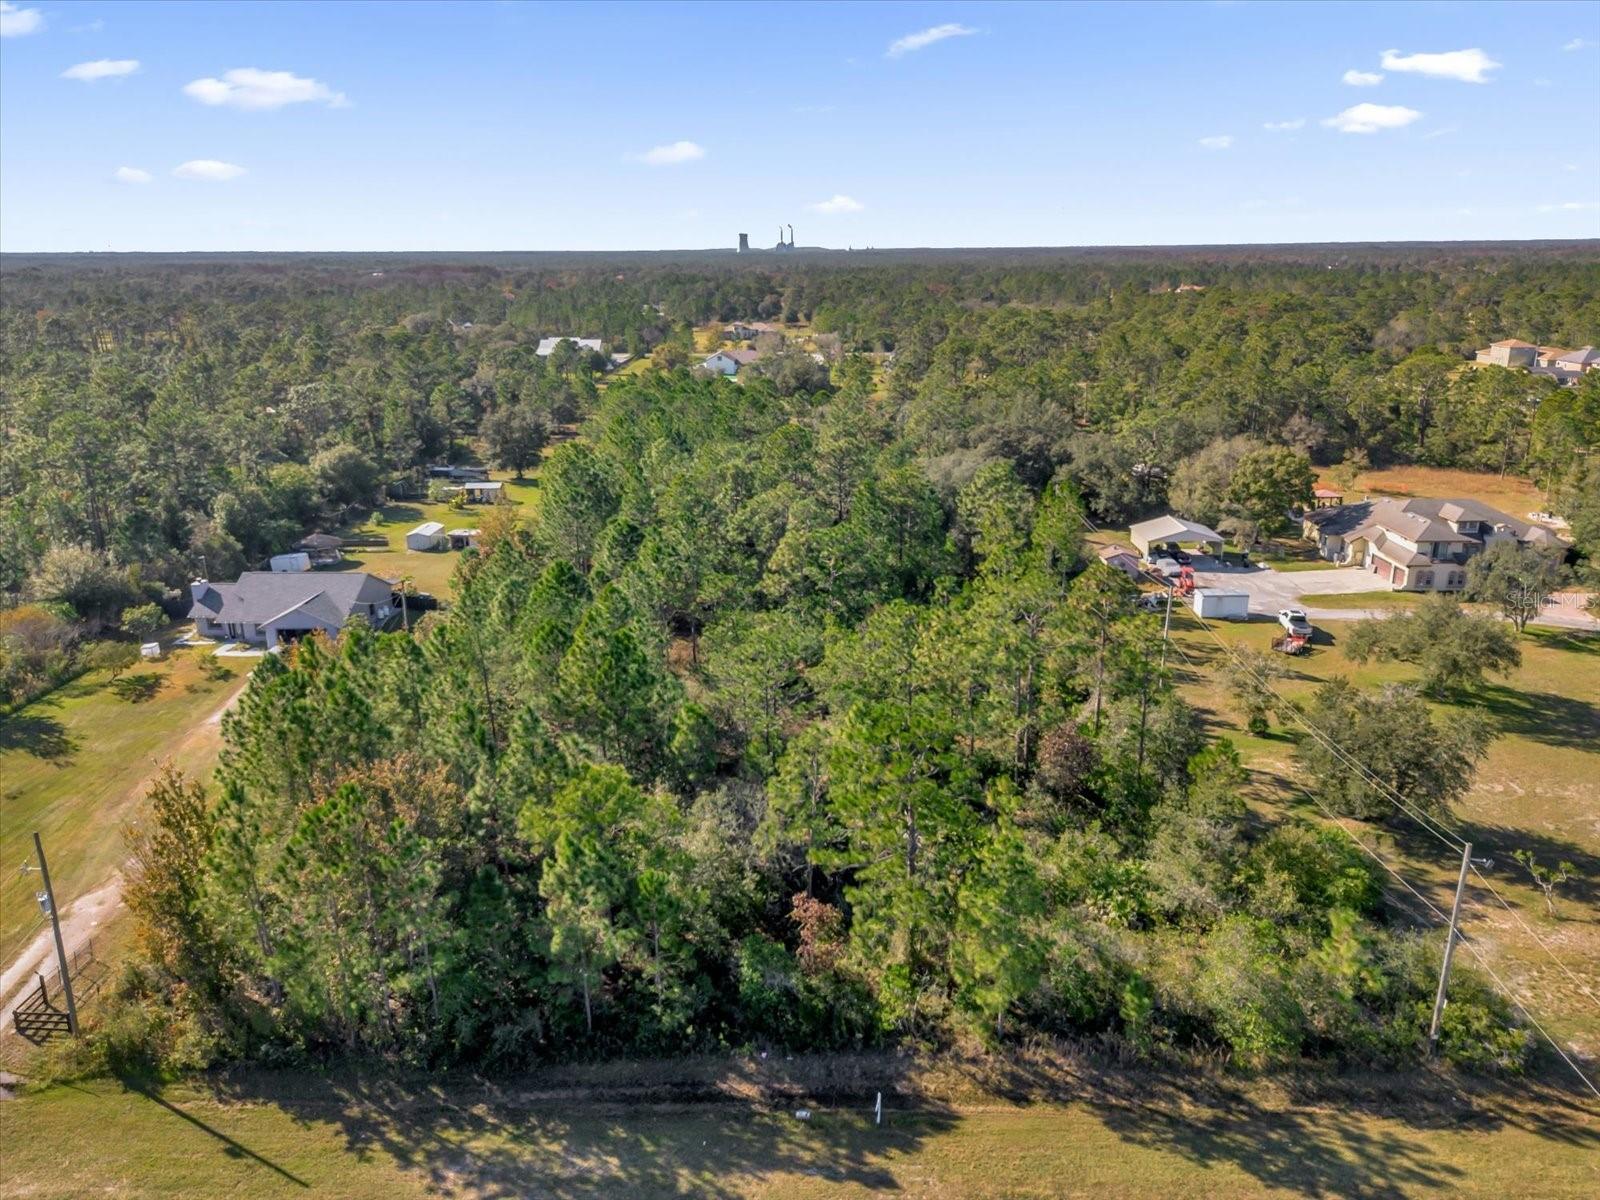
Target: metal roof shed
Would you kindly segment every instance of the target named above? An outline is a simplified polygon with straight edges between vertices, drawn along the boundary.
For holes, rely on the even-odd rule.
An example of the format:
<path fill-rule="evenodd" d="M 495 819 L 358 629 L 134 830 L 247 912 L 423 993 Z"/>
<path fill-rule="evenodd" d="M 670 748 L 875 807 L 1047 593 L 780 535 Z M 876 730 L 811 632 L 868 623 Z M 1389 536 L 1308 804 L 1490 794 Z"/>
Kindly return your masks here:
<path fill-rule="evenodd" d="M 1142 557 L 1148 557 L 1150 544 L 1168 542 L 1222 546 L 1226 540 L 1219 533 L 1207 527 L 1169 514 L 1133 525 L 1130 529 L 1130 539 Z"/>
<path fill-rule="evenodd" d="M 439 548 L 444 541 L 442 524 L 438 522 L 426 522 L 419 525 L 405 535 L 405 542 L 408 549 L 415 550 L 431 550 Z"/>
<path fill-rule="evenodd" d="M 1195 590 L 1192 596 L 1192 603 L 1196 616 L 1203 618 L 1234 620 L 1249 620 L 1249 593 L 1204 588 Z"/>

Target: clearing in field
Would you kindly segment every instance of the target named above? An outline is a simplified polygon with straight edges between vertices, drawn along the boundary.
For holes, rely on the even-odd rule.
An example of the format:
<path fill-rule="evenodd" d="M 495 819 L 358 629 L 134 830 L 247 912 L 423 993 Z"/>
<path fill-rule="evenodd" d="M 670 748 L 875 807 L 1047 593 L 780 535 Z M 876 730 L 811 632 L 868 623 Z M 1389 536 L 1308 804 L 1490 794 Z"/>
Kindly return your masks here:
<path fill-rule="evenodd" d="M 20 875 L 16 866 L 32 858 L 32 832 L 42 833 L 59 904 L 64 911 L 74 898 L 102 886 L 119 868 L 125 855 L 120 827 L 133 813 L 145 782 L 166 759 L 197 777 L 207 777 L 220 747 L 220 712 L 244 685 L 252 660 L 216 661 L 203 649 L 170 649 L 164 660 L 136 665 L 113 682 L 104 671 L 90 671 L 0 721 L 0 957 L 0 967 L 6 967 L 43 921 L 34 897 L 37 877 Z"/>
<path fill-rule="evenodd" d="M 1405 498 L 1472 499 L 1498 509 L 1519 520 L 1526 520 L 1531 512 L 1545 510 L 1546 494 L 1530 480 L 1512 475 L 1412 465 L 1369 470 L 1355 475 L 1353 481 L 1347 478 L 1334 479 L 1335 472 L 1323 470 L 1318 485 L 1341 487 L 1348 503 L 1369 495 Z"/>
<path fill-rule="evenodd" d="M 453 575 L 461 553 L 452 550 L 416 551 L 406 548 L 405 533 L 425 522 L 438 522 L 448 529 L 475 527 L 490 506 L 472 505 L 461 508 L 425 500 L 395 502 L 381 507 L 364 521 L 337 531 L 346 541 L 343 561 L 334 569 L 365 571 L 389 580 L 410 579 L 417 589 L 444 599 L 453 593 Z M 519 481 L 508 471 L 493 471 L 489 478 L 504 482 L 509 502 L 520 517 L 530 512 L 539 495 L 537 478 L 532 472 Z"/>
<path fill-rule="evenodd" d="M 1463 906 L 1462 927 L 1550 1032 L 1593 1061 L 1600 1047 L 1600 885 L 1600 638 L 1534 627 L 1520 640 L 1524 663 L 1507 678 L 1493 678 L 1473 702 L 1483 706 L 1500 732 L 1476 773 L 1473 790 L 1443 825 L 1474 844 L 1474 855 L 1495 858 L 1487 877 L 1515 914 L 1474 878 Z M 1314 820 L 1322 816 L 1298 787 L 1293 749 L 1296 724 L 1278 725 L 1263 739 L 1248 734 L 1228 690 L 1229 660 L 1216 640 L 1265 652 L 1279 631 L 1275 622 L 1215 623 L 1206 631 L 1188 610 L 1174 610 L 1173 631 L 1183 692 L 1200 709 L 1213 730 L 1233 739 L 1254 774 L 1264 816 L 1276 816 L 1284 804 Z M 1447 847 L 1406 818 L 1382 827 L 1344 821 L 1364 842 L 1377 848 L 1439 907 L 1447 911 L 1459 866 L 1459 850 Z M 1278 687 L 1284 696 L 1305 699 L 1320 683 L 1342 675 L 1367 688 L 1413 679 L 1417 670 L 1406 664 L 1354 664 L 1339 649 L 1349 624 L 1321 621 L 1312 654 L 1285 661 L 1290 674 Z M 1542 897 L 1512 853 L 1526 849 L 1542 863 L 1571 862 L 1575 875 L 1558 893 L 1555 917 L 1548 914 Z"/>

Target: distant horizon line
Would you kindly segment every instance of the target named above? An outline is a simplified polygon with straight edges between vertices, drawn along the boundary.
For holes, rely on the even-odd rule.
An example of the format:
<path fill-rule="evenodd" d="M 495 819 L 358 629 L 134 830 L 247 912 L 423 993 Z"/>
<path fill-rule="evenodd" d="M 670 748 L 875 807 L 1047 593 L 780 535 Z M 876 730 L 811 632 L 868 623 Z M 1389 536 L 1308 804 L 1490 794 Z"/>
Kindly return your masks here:
<path fill-rule="evenodd" d="M 74 249 L 68 250 L 0 249 L 0 258 L 15 257 L 165 256 L 380 255 L 400 256 L 507 255 L 720 255 L 734 258 L 771 257 L 781 259 L 790 255 L 811 253 L 840 255 L 933 252 L 1040 252 L 1063 251 L 1274 249 L 1299 248 L 1473 246 L 1600 246 L 1600 235 L 1568 238 L 1468 238 L 1446 239 L 1384 238 L 1313 241 L 1199 242 L 925 245 L 842 247 L 797 245 L 783 250 L 758 246 L 744 251 L 728 246 L 654 248 L 560 249 L 507 248 L 395 249 Z"/>

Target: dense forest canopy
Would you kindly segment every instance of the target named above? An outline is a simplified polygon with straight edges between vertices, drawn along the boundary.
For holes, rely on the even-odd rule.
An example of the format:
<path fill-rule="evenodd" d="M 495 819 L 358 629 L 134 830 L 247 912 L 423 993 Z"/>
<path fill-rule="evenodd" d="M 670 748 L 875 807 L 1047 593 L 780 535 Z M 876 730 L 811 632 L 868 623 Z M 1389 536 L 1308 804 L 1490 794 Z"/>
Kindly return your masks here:
<path fill-rule="evenodd" d="M 562 1057 L 767 1043 L 814 1049 L 976 1036 L 1091 1035 L 1137 1054 L 1223 1054 L 1238 1062 L 1398 1063 L 1419 1053 L 1436 975 L 1429 947 L 1387 914 L 1374 870 L 1336 829 L 1250 809 L 1239 754 L 1205 732 L 1161 659 L 1159 622 L 1131 605 L 1132 584 L 1084 551 L 1086 523 L 1141 517 L 1179 490 L 1203 507 L 1217 464 L 1274 504 L 1273 479 L 1307 479 L 1310 462 L 1416 462 L 1536 473 L 1570 514 L 1582 550 L 1595 553 L 1600 391 L 1465 364 L 1472 349 L 1502 336 L 1573 345 L 1600 341 L 1600 259 L 1589 246 L 1527 251 L 1415 249 L 1211 255 L 818 256 L 509 263 L 304 260 L 5 264 L 2 585 L 21 606 L 104 620 L 141 601 L 169 602 L 198 562 L 244 566 L 428 463 L 504 443 L 508 416 L 581 428 L 542 462 L 537 511 L 464 555 L 453 605 L 409 634 L 351 630 L 264 660 L 228 721 L 218 798 L 168 777 L 134 836 L 141 964 L 122 981 L 113 1044 L 176 1066 L 354 1050 L 434 1063 L 515 1064 Z M 1407 689 L 1364 695 L 1339 682 L 1315 700 L 1329 727 L 1407 730 L 1384 771 L 1440 809 L 1469 781 L 1484 733 L 1441 722 Z M 683 370 L 695 325 L 735 319 L 793 323 L 831 340 L 828 372 L 787 360 L 733 383 Z M 1461 1064 L 1517 1068 L 1529 1046 L 1501 1000 L 1467 976 L 1451 995 L 1442 1049 Z M 1368 818 L 1373 803 L 1310 747 L 1301 748 L 1321 805 Z M 656 365 L 624 378 L 571 347 L 538 358 L 538 338 L 593 336 Z"/>
<path fill-rule="evenodd" d="M 1069 464 L 1095 514 L 1120 520 L 1160 504 L 1169 467 L 1216 439 L 1242 434 L 1307 450 L 1321 464 L 1352 458 L 1532 472 L 1553 486 L 1572 485 L 1574 446 L 1594 443 L 1593 400 L 1551 399 L 1552 384 L 1505 371 L 1460 372 L 1472 350 L 1504 335 L 1565 346 L 1600 342 L 1600 261 L 1589 243 L 1522 250 L 1421 247 L 1204 251 L 1051 252 L 758 256 L 527 256 L 404 259 L 399 257 L 7 256 L 0 319 L 0 416 L 8 434 L 0 459 L 0 589 L 22 596 L 51 548 L 86 546 L 118 570 L 137 569 L 139 590 L 180 585 L 204 559 L 219 576 L 283 547 L 285 537 L 333 509 L 368 500 L 399 472 L 464 451 L 498 412 L 536 412 L 545 422 L 568 422 L 594 400 L 592 363 L 576 353 L 541 360 L 532 351 L 539 337 L 577 333 L 634 354 L 688 344 L 690 326 L 731 319 L 801 322 L 833 338 L 838 355 L 894 353 L 888 378 L 896 425 L 917 457 L 946 485 L 993 458 L 1009 458 L 1034 486 Z"/>

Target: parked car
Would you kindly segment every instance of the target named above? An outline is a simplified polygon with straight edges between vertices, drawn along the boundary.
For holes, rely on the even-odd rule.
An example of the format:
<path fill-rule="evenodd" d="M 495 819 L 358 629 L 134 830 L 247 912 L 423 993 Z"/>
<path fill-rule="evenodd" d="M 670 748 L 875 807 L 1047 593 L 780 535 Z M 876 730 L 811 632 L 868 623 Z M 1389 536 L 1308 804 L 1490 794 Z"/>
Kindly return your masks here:
<path fill-rule="evenodd" d="M 1153 564 L 1154 569 L 1166 578 L 1176 578 L 1181 574 L 1182 566 L 1178 561 L 1170 557 L 1163 556 L 1155 560 Z"/>
<path fill-rule="evenodd" d="M 1304 610 L 1296 608 L 1288 608 L 1279 611 L 1278 616 L 1279 623 L 1291 636 L 1310 638 L 1313 634 L 1313 629 Z"/>

